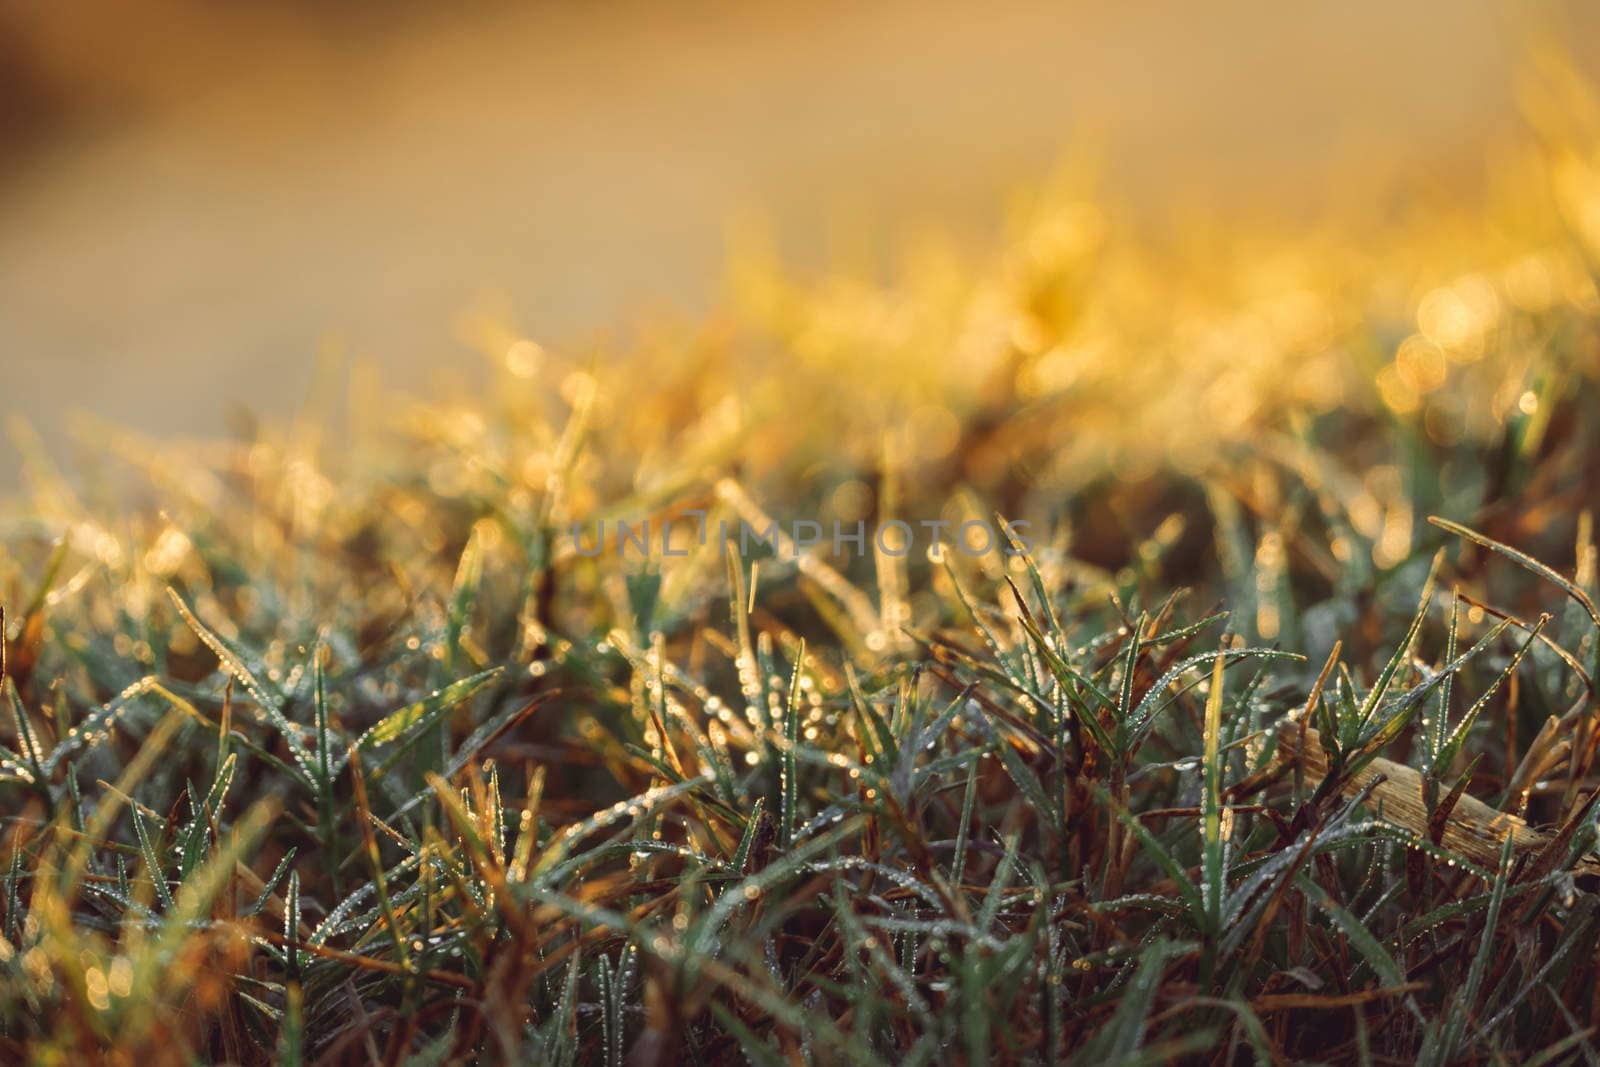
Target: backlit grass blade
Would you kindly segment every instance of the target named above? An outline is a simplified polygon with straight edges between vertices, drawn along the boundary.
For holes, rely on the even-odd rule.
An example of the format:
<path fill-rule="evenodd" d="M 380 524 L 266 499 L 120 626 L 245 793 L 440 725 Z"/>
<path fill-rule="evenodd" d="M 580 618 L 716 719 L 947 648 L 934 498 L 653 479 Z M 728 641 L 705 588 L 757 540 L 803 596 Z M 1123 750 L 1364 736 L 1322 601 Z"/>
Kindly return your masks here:
<path fill-rule="evenodd" d="M 174 900 L 167 882 L 165 871 L 156 851 L 155 844 L 147 827 L 145 819 L 137 803 L 131 803 L 130 808 L 131 817 L 147 873 L 158 899 L 166 911 L 170 912 L 174 905 Z"/>
<path fill-rule="evenodd" d="M 1357 720 L 1363 727 L 1369 722 L 1379 706 L 1400 669 L 1408 660 L 1431 606 L 1437 572 L 1443 557 L 1442 549 L 1433 558 L 1419 601 L 1417 610 L 1405 635 L 1398 645 L 1393 655 L 1381 671 L 1360 708 Z"/>
<path fill-rule="evenodd" d="M 782 756 L 781 781 L 781 810 L 780 839 L 783 846 L 788 847 L 793 843 L 799 808 L 798 766 L 795 754 L 800 735 L 801 673 L 804 665 L 805 647 L 803 641 L 795 658 L 790 680 L 789 692 L 784 711 L 783 726 L 784 744 Z"/>
<path fill-rule="evenodd" d="M 1221 805 L 1222 771 L 1222 754 L 1220 745 L 1224 682 L 1225 657 L 1219 654 L 1215 659 L 1205 707 L 1203 745 L 1202 831 L 1203 843 L 1202 886 L 1208 934 L 1215 936 L 1219 931 L 1221 908 L 1225 893 L 1224 846 Z"/>
<path fill-rule="evenodd" d="M 1522 552 L 1456 522 L 1437 516 L 1429 516 L 1428 521 L 1441 529 L 1471 541 L 1481 546 L 1506 557 L 1525 569 L 1559 588 L 1580 605 L 1596 628 L 1600 630 L 1600 611 L 1586 591 L 1548 566 Z"/>

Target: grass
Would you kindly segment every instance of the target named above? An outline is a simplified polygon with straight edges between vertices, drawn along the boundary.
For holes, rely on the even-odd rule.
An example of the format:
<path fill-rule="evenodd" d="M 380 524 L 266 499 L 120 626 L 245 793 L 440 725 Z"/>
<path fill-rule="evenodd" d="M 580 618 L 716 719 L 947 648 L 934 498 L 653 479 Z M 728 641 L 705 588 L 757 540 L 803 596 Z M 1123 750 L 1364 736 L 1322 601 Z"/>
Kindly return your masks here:
<path fill-rule="evenodd" d="M 1592 109 L 1555 70 L 1544 72 L 1543 151 L 1507 161 L 1508 189 L 1465 212 L 1427 201 L 1373 238 L 1230 241 L 1221 257 L 1157 253 L 1066 187 L 1029 200 L 992 262 L 927 251 L 891 282 L 792 280 L 754 253 L 741 260 L 726 312 L 693 327 L 658 326 L 603 357 L 541 350 L 506 321 L 476 322 L 493 387 L 427 405 L 357 388 L 349 435 L 332 438 L 322 415 L 182 448 L 90 426 L 87 468 L 70 480 L 19 430 L 29 491 L 8 508 L 0 544 L 7 749 L 0 756 L 0 1059 L 36 1063 L 528 1063 L 1595 1062 L 1600 1022 L 1596 840 L 1600 596 L 1590 506 L 1600 485 L 1600 309 L 1592 219 L 1600 194 Z M 1030 548 L 802 551 L 721 542 L 718 522 L 764 526 L 815 520 L 1026 523 Z M 674 551 L 618 551 L 616 521 L 675 528 Z"/>

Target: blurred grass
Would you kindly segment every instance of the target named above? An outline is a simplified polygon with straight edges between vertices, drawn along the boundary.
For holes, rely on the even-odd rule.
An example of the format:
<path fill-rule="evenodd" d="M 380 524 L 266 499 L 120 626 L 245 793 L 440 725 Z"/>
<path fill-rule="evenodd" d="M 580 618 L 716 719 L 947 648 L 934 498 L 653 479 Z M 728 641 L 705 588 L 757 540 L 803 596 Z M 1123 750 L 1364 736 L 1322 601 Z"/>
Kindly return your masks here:
<path fill-rule="evenodd" d="M 90 467 L 69 479 L 19 430 L 29 491 L 6 509 L 0 552 L 7 702 L 0 940 L 0 1049 L 15 1062 L 757 1062 L 1340 1061 L 1595 1059 L 1595 898 L 1579 864 L 1594 850 L 1599 650 L 1592 520 L 1600 390 L 1600 121 L 1584 88 L 1551 61 L 1527 83 L 1540 149 L 1504 163 L 1504 189 L 1471 215 L 1420 202 L 1379 241 L 1288 234 L 1158 249 L 1132 238 L 1067 176 L 1019 203 L 1009 241 L 982 263 L 923 247 L 893 279 L 794 280 L 756 246 L 739 258 L 730 306 L 704 323 L 660 328 L 604 357 L 546 349 L 504 320 L 473 326 L 497 380 L 471 403 L 418 401 L 357 387 L 349 439 L 331 437 L 320 415 L 184 448 L 90 427 Z M 696 508 L 710 521 L 1028 521 L 1032 553 L 729 554 L 714 542 L 681 555 L 582 551 L 607 519 L 691 522 Z M 1491 869 L 1441 845 L 1463 794 L 1554 832 Z M 1420 770 L 1427 825 L 1405 826 L 1368 804 L 1355 779 L 1383 755 Z M 1317 782 L 1277 746 L 1282 723 L 1317 729 L 1327 771 Z"/>

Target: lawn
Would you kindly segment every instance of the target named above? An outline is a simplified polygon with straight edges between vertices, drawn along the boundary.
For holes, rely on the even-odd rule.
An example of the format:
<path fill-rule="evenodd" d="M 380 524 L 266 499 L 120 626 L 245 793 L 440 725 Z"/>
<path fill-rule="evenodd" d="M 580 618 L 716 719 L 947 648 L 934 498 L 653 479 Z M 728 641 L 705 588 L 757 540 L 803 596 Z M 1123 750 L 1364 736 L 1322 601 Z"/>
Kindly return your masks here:
<path fill-rule="evenodd" d="M 477 390 L 427 399 L 392 395 L 356 369 L 347 412 L 318 392 L 300 418 L 205 442 L 154 441 L 92 423 L 70 465 L 14 427 L 26 488 L 0 511 L 5 710 L 0 719 L 0 1061 L 22 1063 L 710 1063 L 1563 1062 L 1600 1059 L 1600 812 L 1600 587 L 1591 510 L 1600 493 L 1600 123 L 1574 85 L 1547 71 L 1538 151 L 1507 152 L 1492 191 L 1465 203 L 1424 195 L 1361 229 L 1226 235 L 1156 244 L 1065 181 L 1020 201 L 1005 241 L 980 258 L 930 244 L 878 275 L 793 276 L 755 247 L 738 256 L 723 307 L 702 321 L 645 323 L 602 350 L 544 348 L 510 321 L 472 323 L 488 380 Z"/>

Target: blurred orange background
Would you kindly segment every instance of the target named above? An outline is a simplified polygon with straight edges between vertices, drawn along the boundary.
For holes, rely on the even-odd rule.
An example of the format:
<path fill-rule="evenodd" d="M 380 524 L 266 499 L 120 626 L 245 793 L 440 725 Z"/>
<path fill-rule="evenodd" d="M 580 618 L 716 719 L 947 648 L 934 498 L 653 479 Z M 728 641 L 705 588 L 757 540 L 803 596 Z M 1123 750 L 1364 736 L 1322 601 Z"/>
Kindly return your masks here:
<path fill-rule="evenodd" d="M 721 6 L 706 4 L 346 4 L 86 0 L 68 5 L 12 3 L 0 8 L 0 400 L 59 444 L 66 413 L 77 410 L 160 434 L 214 434 L 237 406 L 280 416 L 304 401 L 318 352 L 329 346 L 374 361 L 390 384 L 427 391 L 439 375 L 472 378 L 483 360 L 458 336 L 461 313 L 490 304 L 537 338 L 575 346 L 655 312 L 697 316 L 717 302 L 731 221 L 760 217 L 798 270 L 868 260 L 929 229 L 977 249 L 993 238 L 1008 196 L 1064 161 L 1095 174 L 1114 209 L 1156 234 L 1189 224 L 1309 227 L 1329 219 L 1379 218 L 1422 190 L 1471 194 L 1488 176 L 1496 147 L 1521 137 L 1516 102 L 1517 57 L 1528 36 L 1557 35 L 1582 70 L 1600 71 L 1600 12 L 1592 5 L 1370 0 L 1333 5 L 1135 3 L 1104 9 L 1020 0 L 1002 6 L 906 3 Z M 14 454 L 0 444 L 0 483 L 15 479 Z"/>

